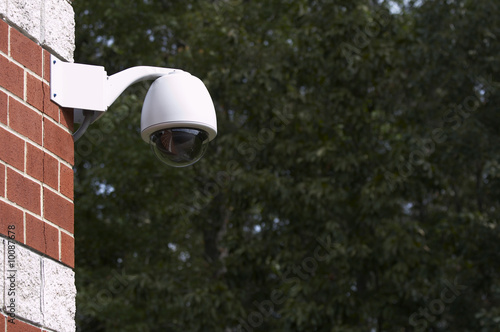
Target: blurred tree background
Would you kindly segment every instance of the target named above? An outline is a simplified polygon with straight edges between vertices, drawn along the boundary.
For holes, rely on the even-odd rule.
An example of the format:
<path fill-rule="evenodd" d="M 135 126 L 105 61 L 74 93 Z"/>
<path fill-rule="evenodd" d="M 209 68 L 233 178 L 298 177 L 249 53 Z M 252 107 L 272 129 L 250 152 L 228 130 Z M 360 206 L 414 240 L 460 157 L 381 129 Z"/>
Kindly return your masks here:
<path fill-rule="evenodd" d="M 189 168 L 168 168 L 157 161 L 140 137 L 140 111 L 150 82 L 137 84 L 127 90 L 76 145 L 75 195 L 76 225 L 77 326 L 79 331 L 448 331 L 500 331 L 500 138 L 499 134 L 500 4 L 497 0 L 397 1 L 363 0 L 108 0 L 73 1 L 77 25 L 76 62 L 105 66 L 109 75 L 136 65 L 181 68 L 204 80 L 212 96 L 218 116 L 218 135 L 202 160 Z"/>

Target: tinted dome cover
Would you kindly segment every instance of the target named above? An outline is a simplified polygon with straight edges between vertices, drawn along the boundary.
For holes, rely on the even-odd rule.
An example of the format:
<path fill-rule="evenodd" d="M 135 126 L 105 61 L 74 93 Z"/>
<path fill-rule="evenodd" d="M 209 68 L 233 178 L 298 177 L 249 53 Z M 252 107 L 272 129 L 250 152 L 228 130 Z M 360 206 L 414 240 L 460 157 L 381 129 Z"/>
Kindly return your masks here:
<path fill-rule="evenodd" d="M 191 165 L 198 161 L 204 154 L 208 146 L 208 134 L 204 131 L 196 129 L 186 128 L 174 128 L 157 131 L 150 136 L 150 143 L 153 151 L 157 157 L 161 161 L 166 164 L 175 167 L 182 167 Z"/>

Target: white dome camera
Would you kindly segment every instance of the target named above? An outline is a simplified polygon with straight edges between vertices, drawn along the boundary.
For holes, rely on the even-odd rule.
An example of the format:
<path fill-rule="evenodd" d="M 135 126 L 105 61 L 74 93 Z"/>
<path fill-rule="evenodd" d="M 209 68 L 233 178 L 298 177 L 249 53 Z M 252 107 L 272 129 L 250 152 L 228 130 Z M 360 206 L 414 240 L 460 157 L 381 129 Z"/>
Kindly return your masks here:
<path fill-rule="evenodd" d="M 158 78 L 151 86 L 146 96 L 143 106 L 141 118 L 141 135 L 144 141 L 149 142 L 154 153 L 162 162 L 175 167 L 181 167 L 191 165 L 200 159 L 206 151 L 208 143 L 217 135 L 215 111 L 210 95 L 202 81 L 186 72 L 178 71 Z"/>
<path fill-rule="evenodd" d="M 204 154 L 210 141 L 217 136 L 217 124 L 214 105 L 207 89 L 201 80 L 184 71 L 176 69 L 152 67 L 133 67 L 108 77 L 103 67 L 62 62 L 51 56 L 51 100 L 63 107 L 75 108 L 75 122 L 82 123 L 80 127 L 73 135 L 75 141 L 81 137 L 90 124 L 97 120 L 126 88 L 132 84 L 144 80 L 155 80 L 148 91 L 143 106 L 141 118 L 141 136 L 144 141 L 150 144 L 153 151 L 159 160 L 171 166 L 180 167 L 191 165 L 200 159 Z"/>

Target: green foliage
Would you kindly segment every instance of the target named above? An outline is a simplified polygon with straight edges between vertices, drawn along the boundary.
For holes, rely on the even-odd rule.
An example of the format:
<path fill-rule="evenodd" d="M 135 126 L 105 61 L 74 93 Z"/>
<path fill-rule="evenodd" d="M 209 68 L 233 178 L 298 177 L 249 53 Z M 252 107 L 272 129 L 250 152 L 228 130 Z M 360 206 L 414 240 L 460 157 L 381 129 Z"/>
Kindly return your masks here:
<path fill-rule="evenodd" d="M 499 228 L 500 162 L 497 106 L 499 102 L 500 30 L 497 1 L 402 1 L 397 12 L 392 1 L 223 0 L 205 1 L 92 0 L 74 2 L 77 24 L 77 62 L 105 65 L 109 74 L 138 64 L 181 68 L 203 79 L 216 104 L 219 133 L 200 162 L 186 169 L 165 168 L 154 158 L 139 136 L 140 109 L 148 84 L 132 86 L 76 145 L 76 227 L 77 325 L 84 331 L 497 331 L 500 323 L 500 249 Z"/>

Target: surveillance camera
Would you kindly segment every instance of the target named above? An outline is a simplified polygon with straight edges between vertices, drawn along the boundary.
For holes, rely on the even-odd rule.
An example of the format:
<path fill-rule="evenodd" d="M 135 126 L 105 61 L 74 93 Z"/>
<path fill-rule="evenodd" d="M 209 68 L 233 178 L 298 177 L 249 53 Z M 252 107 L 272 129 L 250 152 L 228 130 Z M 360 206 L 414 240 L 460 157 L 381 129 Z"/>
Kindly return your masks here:
<path fill-rule="evenodd" d="M 217 124 L 214 105 L 207 89 L 202 81 L 188 73 L 177 69 L 141 66 L 129 68 L 108 77 L 104 67 L 98 66 L 60 62 L 56 57 L 51 56 L 51 100 L 63 107 L 74 108 L 75 122 L 83 124 L 73 135 L 75 141 L 81 137 L 89 125 L 101 117 L 108 108 L 128 86 L 143 80 L 155 80 L 151 86 L 144 101 L 141 119 L 141 136 L 143 140 L 151 145 L 156 156 L 166 164 L 179 167 L 191 165 L 202 157 L 207 148 L 208 142 L 214 139 L 217 134 Z"/>
<path fill-rule="evenodd" d="M 168 165 L 175 167 L 182 167 L 191 165 L 198 161 L 204 154 L 208 146 L 209 136 L 207 132 L 198 129 L 184 128 L 174 128 L 157 131 L 150 136 L 150 144 L 154 153 L 158 159 Z"/>
<path fill-rule="evenodd" d="M 141 119 L 142 138 L 151 145 L 153 151 L 159 160 L 171 166 L 180 167 L 191 165 L 200 159 L 206 151 L 209 142 L 217 135 L 215 111 L 211 97 L 202 81 L 186 72 L 175 72 L 175 73 L 163 76 L 154 81 L 147 94 L 144 102 Z"/>

